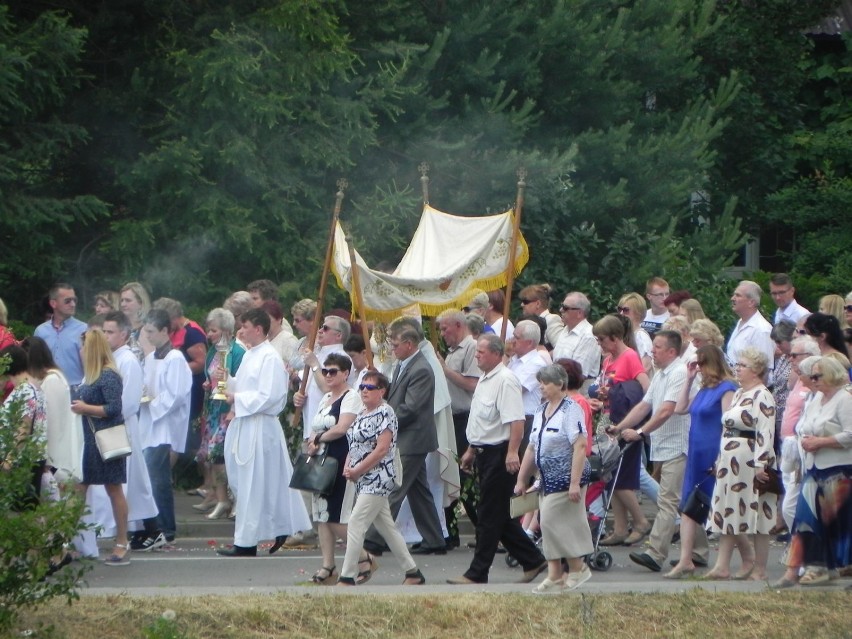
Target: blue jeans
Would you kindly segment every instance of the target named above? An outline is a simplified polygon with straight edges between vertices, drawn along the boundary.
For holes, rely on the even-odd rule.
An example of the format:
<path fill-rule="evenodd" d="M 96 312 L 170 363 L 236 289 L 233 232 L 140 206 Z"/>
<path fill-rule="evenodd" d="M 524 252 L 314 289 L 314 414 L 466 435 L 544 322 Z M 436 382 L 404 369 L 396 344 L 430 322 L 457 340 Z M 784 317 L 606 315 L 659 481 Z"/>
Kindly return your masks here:
<path fill-rule="evenodd" d="M 174 506 L 174 497 L 171 482 L 171 473 L 170 454 L 171 448 L 169 444 L 161 444 L 161 445 L 144 449 L 143 453 L 151 482 L 153 497 L 159 511 L 157 522 L 158 528 L 170 539 L 174 537 L 176 532 L 176 526 Z"/>

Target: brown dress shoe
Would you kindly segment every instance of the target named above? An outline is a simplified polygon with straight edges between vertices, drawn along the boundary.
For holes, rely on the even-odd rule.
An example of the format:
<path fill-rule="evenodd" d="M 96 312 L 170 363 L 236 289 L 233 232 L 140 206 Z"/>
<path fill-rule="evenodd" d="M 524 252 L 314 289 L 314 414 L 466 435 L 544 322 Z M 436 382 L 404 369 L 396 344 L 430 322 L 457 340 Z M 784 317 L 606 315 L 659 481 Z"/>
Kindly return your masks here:
<path fill-rule="evenodd" d="M 538 575 L 547 569 L 547 562 L 545 561 L 538 566 L 529 570 L 524 571 L 522 578 L 520 579 L 518 583 L 529 583 L 533 581 Z"/>
<path fill-rule="evenodd" d="M 476 582 L 462 575 L 462 576 L 448 579 L 445 581 L 449 584 L 454 585 L 472 585 L 480 583 Z"/>

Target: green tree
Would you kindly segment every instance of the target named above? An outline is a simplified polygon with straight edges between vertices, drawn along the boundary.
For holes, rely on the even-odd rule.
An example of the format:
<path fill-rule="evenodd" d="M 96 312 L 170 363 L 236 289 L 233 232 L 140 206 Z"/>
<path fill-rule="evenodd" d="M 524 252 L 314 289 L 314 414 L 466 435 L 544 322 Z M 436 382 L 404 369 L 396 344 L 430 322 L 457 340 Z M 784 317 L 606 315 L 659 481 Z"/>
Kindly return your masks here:
<path fill-rule="evenodd" d="M 0 263 L 0 288 L 7 299 L 32 302 L 32 281 L 52 281 L 68 271 L 75 254 L 68 252 L 67 235 L 104 217 L 108 210 L 107 204 L 95 195 L 75 190 L 69 177 L 74 171 L 74 158 L 88 140 L 86 129 L 67 119 L 63 111 L 69 94 L 81 84 L 79 65 L 86 35 L 85 29 L 72 27 L 68 17 L 56 12 L 41 13 L 31 21 L 14 20 L 7 6 L 0 6 L 0 195 L 0 242 L 4 246 Z"/>

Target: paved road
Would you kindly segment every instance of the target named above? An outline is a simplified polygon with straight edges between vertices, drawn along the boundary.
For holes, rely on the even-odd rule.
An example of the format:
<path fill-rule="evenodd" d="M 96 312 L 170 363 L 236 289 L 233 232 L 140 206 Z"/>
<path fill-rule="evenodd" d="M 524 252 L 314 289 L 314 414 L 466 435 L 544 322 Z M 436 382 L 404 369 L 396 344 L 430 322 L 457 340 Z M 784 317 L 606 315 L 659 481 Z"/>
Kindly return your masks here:
<path fill-rule="evenodd" d="M 394 593 L 417 594 L 440 592 L 529 592 L 534 584 L 517 584 L 522 569 L 508 567 L 503 554 L 496 557 L 488 585 L 466 586 L 451 586 L 444 583 L 447 578 L 459 575 L 469 566 L 473 551 L 464 546 L 443 556 L 417 557 L 419 566 L 427 579 L 426 587 L 401 588 L 402 572 L 390 554 L 379 557 L 380 568 L 368 584 L 357 588 L 317 587 L 310 583 L 310 576 L 322 565 L 318 550 L 279 551 L 275 556 L 268 556 L 262 547 L 257 558 L 226 558 L 215 555 L 215 545 L 230 543 L 234 525 L 227 520 L 208 522 L 188 506 L 196 499 L 177 495 L 179 535 L 173 547 L 150 553 L 133 553 L 131 565 L 126 567 L 108 567 L 98 563 L 86 576 L 87 586 L 80 593 L 93 595 L 123 593 L 144 596 L 293 592 L 312 594 Z M 761 591 L 767 587 L 765 583 L 730 581 L 701 582 L 697 580 L 671 581 L 632 563 L 627 555 L 636 548 L 619 547 L 612 549 L 613 565 L 609 572 L 593 571 L 593 578 L 577 591 L 589 593 L 624 592 L 675 592 L 697 587 L 722 591 Z M 769 576 L 773 581 L 784 573 L 779 561 L 783 549 L 781 545 L 773 543 L 770 551 Z M 849 585 L 849 579 L 832 582 L 831 589 Z M 339 547 L 336 556 L 338 568 L 342 563 L 343 549 Z M 103 549 L 110 548 L 109 542 L 104 540 Z M 679 546 L 673 546 L 672 553 L 679 552 Z M 472 541 L 468 534 L 462 541 Z"/>

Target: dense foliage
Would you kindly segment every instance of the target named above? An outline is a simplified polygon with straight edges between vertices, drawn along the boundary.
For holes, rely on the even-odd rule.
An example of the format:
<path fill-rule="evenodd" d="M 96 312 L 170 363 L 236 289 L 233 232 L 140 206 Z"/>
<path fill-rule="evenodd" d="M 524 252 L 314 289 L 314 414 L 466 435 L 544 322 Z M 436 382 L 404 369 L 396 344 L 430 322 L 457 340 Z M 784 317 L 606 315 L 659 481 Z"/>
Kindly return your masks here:
<path fill-rule="evenodd" d="M 337 178 L 350 180 L 341 218 L 370 263 L 398 261 L 420 216 L 419 163 L 430 164 L 430 202 L 441 210 L 472 215 L 506 210 L 514 200 L 517 167 L 526 166 L 528 187 L 522 227 L 533 255 L 517 286 L 536 281 L 590 292 L 600 313 L 625 290 L 640 290 L 646 277 L 658 274 L 699 296 L 711 313 L 723 314 L 730 288 L 723 276 L 749 235 L 769 226 L 792 237 L 780 264 L 813 283 L 814 295 L 849 287 L 848 237 L 823 235 L 825 225 L 840 226 L 849 209 L 849 48 L 837 37 L 824 47 L 806 32 L 831 12 L 836 0 L 746 2 L 742 0 L 544 0 L 534 5 L 516 0 L 391 0 L 382 3 L 311 0 L 158 0 L 109 2 L 21 0 L 6 2 L 0 13 L 0 208 L 0 292 L 16 316 L 35 319 L 35 305 L 53 279 L 69 279 L 88 306 L 94 292 L 134 279 L 193 306 L 210 307 L 252 279 L 265 276 L 281 284 L 284 302 L 315 294 Z"/>

